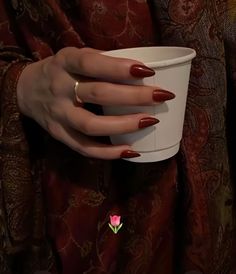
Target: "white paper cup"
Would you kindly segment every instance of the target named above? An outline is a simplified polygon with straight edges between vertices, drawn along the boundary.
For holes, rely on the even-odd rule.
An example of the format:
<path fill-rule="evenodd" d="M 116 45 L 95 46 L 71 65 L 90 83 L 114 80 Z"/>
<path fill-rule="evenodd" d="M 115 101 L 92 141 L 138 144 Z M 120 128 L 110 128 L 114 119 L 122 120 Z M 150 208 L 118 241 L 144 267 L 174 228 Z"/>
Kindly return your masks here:
<path fill-rule="evenodd" d="M 131 48 L 104 52 L 103 54 L 114 57 L 119 57 L 133 59 L 142 62 L 147 66 L 155 70 L 156 74 L 154 76 L 130 82 L 127 84 L 140 85 L 144 85 L 158 87 L 173 92 L 176 97 L 171 100 L 151 106 L 103 106 L 104 115 L 118 115 L 136 113 L 147 113 L 156 118 L 161 122 L 153 126 L 139 130 L 133 133 L 110 136 L 112 143 L 116 145 L 121 144 L 128 144 L 132 146 L 132 149 L 140 153 L 140 157 L 131 158 L 125 160 L 136 162 L 151 162 L 160 161 L 171 157 L 178 152 L 182 135 L 185 112 L 188 87 L 192 59 L 196 56 L 196 52 L 192 48 L 176 47 L 144 47 L 140 48 Z"/>

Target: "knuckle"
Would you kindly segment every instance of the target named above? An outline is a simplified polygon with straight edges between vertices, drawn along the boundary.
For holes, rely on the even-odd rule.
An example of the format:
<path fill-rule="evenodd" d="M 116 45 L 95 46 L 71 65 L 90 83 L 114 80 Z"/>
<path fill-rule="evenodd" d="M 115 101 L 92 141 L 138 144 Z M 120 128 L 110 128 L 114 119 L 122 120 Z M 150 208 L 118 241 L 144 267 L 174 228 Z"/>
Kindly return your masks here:
<path fill-rule="evenodd" d="M 152 103 L 151 96 L 149 96 L 150 92 L 150 89 L 144 86 L 140 86 L 139 92 L 137 93 L 136 100 L 137 103 L 143 105 L 150 105 Z"/>
<path fill-rule="evenodd" d="M 91 86 L 90 93 L 88 94 L 89 98 L 88 99 L 93 103 L 99 103 L 101 104 L 105 102 L 108 102 L 108 100 L 110 97 L 111 96 L 112 98 L 112 91 L 116 89 L 113 84 L 107 83 L 96 83 Z"/>
<path fill-rule="evenodd" d="M 101 92 L 99 91 L 100 89 L 98 84 L 95 84 L 91 86 L 90 93 L 88 95 L 88 99 L 92 102 L 97 102 L 99 98 L 100 96 L 101 98 Z"/>
<path fill-rule="evenodd" d="M 78 60 L 78 67 L 79 67 L 81 71 L 86 71 L 87 64 L 87 60 L 85 55 L 83 53 Z"/>
<path fill-rule="evenodd" d="M 77 148 L 77 150 L 82 156 L 87 157 L 91 157 L 92 155 L 87 151 L 86 150 L 86 149 Z"/>
<path fill-rule="evenodd" d="M 66 65 L 66 64 L 68 57 L 69 53 L 72 51 L 79 50 L 75 47 L 66 47 L 61 49 L 56 53 L 55 54 L 52 59 L 52 63 L 57 66 L 65 67 Z"/>
<path fill-rule="evenodd" d="M 66 58 L 65 49 L 62 49 L 58 51 L 53 57 L 51 63 L 52 61 L 52 65 L 59 66 L 64 66 Z"/>
<path fill-rule="evenodd" d="M 57 96 L 59 93 L 60 85 L 59 87 L 58 81 L 52 80 L 49 84 L 48 88 L 50 93 L 54 96 Z"/>
<path fill-rule="evenodd" d="M 60 108 L 58 108 L 58 104 L 50 104 L 47 108 L 46 110 L 48 114 L 48 116 L 55 119 L 56 117 L 56 120 L 59 116 L 60 110 Z"/>
<path fill-rule="evenodd" d="M 51 61 L 52 64 L 57 66 L 61 66 L 64 67 L 66 63 L 69 53 L 77 51 L 79 51 L 80 54 L 79 63 L 82 68 L 85 66 L 86 66 L 87 61 L 86 63 L 87 56 L 86 58 L 87 53 L 89 53 L 90 48 L 83 48 L 79 49 L 75 47 L 66 47 L 59 50 L 59 51 L 52 56 Z"/>
<path fill-rule="evenodd" d="M 95 129 L 94 128 L 94 121 L 93 123 L 90 119 L 90 121 L 83 122 L 81 125 L 80 129 L 83 134 L 90 136 L 94 136 L 96 133 Z"/>
<path fill-rule="evenodd" d="M 59 138 L 60 132 L 60 126 L 53 122 L 47 122 L 46 125 L 46 129 L 49 134 L 54 138 L 58 140 L 59 139 L 61 138 Z"/>
<path fill-rule="evenodd" d="M 70 145 L 71 149 L 72 149 L 80 154 L 85 157 L 91 157 L 91 155 L 88 150 L 87 148 L 80 144 L 80 142 L 75 143 L 77 144 Z"/>
<path fill-rule="evenodd" d="M 82 130 L 80 131 L 86 135 L 91 135 L 91 132 L 90 127 L 88 122 L 83 122 L 81 125 L 80 129 Z"/>
<path fill-rule="evenodd" d="M 86 47 L 79 49 L 81 54 L 83 54 L 87 53 L 91 51 L 91 48 L 87 47 Z"/>
<path fill-rule="evenodd" d="M 81 71 L 87 71 L 88 66 L 91 62 L 92 61 L 90 57 L 91 55 L 86 48 L 79 49 L 80 53 L 78 60 L 78 65 Z"/>

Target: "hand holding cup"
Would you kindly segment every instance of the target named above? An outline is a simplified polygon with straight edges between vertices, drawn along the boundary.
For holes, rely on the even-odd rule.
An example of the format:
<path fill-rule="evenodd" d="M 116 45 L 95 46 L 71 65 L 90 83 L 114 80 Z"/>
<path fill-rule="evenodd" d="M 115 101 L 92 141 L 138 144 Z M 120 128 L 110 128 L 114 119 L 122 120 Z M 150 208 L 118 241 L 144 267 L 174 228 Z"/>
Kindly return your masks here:
<path fill-rule="evenodd" d="M 20 111 L 25 115 L 33 119 L 45 129 L 50 135 L 84 156 L 103 159 L 112 159 L 136 157 L 140 154 L 135 151 L 130 144 L 124 143 L 115 145 L 100 143 L 93 138 L 96 136 L 110 136 L 134 132 L 157 123 L 158 119 L 145 112 L 138 112 L 130 114 L 118 115 L 97 115 L 75 102 L 77 95 L 81 102 L 114 107 L 120 105 L 126 106 L 147 105 L 152 105 L 161 101 L 170 99 L 174 97 L 172 93 L 161 90 L 156 87 L 142 85 L 138 86 L 127 84 L 125 82 L 151 77 L 155 72 L 139 61 L 123 58 L 118 58 L 102 55 L 100 51 L 86 48 L 80 49 L 68 47 L 61 50 L 56 54 L 34 63 L 28 65 L 22 72 L 19 79 L 17 87 L 17 98 Z M 75 88 L 75 83 L 79 81 L 79 88 Z"/>

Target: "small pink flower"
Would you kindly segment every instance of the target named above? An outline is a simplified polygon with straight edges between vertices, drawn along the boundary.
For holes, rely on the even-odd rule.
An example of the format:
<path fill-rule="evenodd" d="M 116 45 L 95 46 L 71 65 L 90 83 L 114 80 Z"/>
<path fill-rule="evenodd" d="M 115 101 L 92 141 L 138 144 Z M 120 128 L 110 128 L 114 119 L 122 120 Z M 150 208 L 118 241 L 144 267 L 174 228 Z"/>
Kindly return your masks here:
<path fill-rule="evenodd" d="M 117 233 L 122 226 L 124 224 L 120 223 L 121 216 L 115 215 L 110 215 L 110 221 L 109 226 L 115 234 Z"/>
<path fill-rule="evenodd" d="M 120 220 L 121 216 L 115 215 L 111 216 L 110 214 L 110 224 L 115 227 L 119 226 L 120 224 Z"/>

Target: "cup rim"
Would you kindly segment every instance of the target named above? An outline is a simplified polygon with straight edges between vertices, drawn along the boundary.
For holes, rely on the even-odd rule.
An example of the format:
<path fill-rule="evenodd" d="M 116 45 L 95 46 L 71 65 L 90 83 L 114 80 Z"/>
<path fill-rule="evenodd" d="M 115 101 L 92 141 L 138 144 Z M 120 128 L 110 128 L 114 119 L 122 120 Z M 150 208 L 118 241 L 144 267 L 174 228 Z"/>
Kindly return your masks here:
<path fill-rule="evenodd" d="M 148 62 L 144 62 L 142 63 L 151 68 L 164 67 L 183 63 L 191 61 L 196 55 L 196 51 L 193 49 L 188 47 L 168 46 L 153 46 L 147 47 L 149 46 L 145 47 L 136 47 L 119 49 L 107 51 L 102 53 L 102 54 L 113 57 L 116 57 L 112 55 L 113 53 L 118 52 L 122 52 L 123 50 L 128 51 L 139 50 L 141 51 L 145 49 L 158 49 L 160 50 L 173 49 L 187 52 L 182 56 L 170 59 L 161 60 L 161 61 Z M 132 58 L 118 56 L 116 56 L 120 58 L 134 59 L 135 58 Z M 143 61 L 138 60 L 141 62 Z"/>

